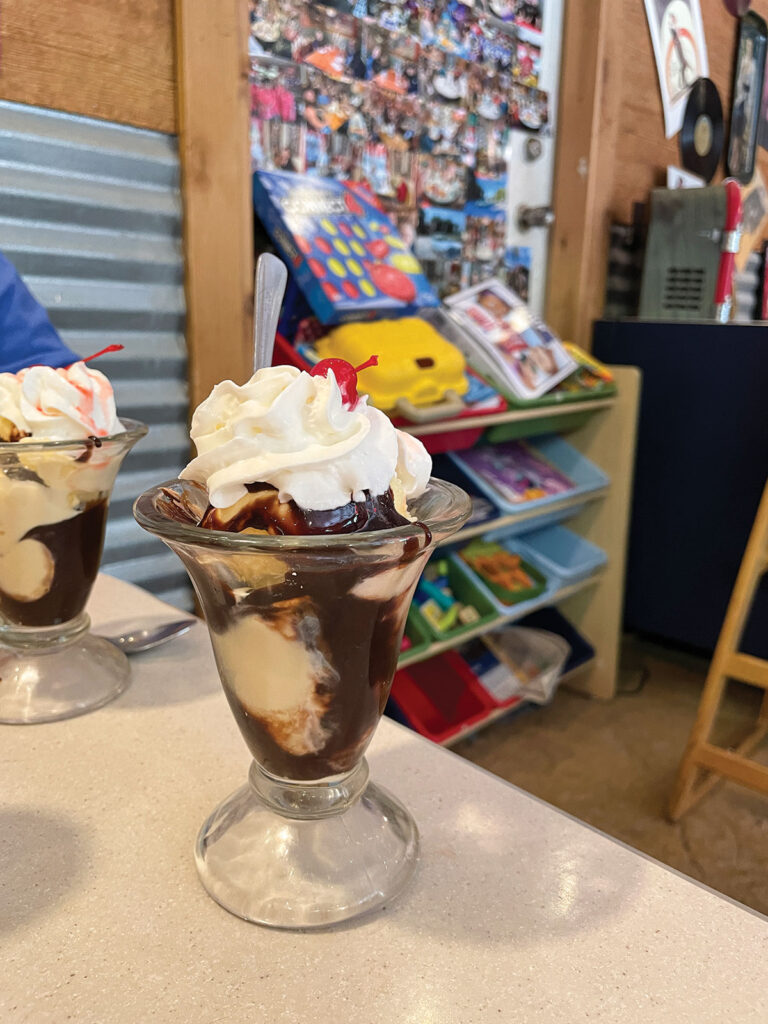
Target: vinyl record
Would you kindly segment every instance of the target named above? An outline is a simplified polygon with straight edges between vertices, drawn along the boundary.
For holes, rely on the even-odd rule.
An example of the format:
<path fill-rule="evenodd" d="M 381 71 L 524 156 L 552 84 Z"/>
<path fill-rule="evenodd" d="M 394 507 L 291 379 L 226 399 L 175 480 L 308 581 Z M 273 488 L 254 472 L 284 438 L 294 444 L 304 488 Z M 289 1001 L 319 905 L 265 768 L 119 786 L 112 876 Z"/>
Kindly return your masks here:
<path fill-rule="evenodd" d="M 708 183 L 712 180 L 720 160 L 724 143 L 724 130 L 722 104 L 716 87 L 710 79 L 700 77 L 693 86 L 689 94 L 680 136 L 681 163 L 688 170 L 700 176 Z"/>

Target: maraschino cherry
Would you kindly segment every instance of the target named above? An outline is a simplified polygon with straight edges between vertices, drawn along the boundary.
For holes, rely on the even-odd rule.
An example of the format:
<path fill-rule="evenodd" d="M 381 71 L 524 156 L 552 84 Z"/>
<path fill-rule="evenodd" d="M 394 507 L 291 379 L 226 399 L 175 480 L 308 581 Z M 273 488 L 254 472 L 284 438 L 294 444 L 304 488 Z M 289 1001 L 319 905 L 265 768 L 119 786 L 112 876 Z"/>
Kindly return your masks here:
<path fill-rule="evenodd" d="M 344 359 L 338 358 L 327 358 L 320 361 L 311 368 L 309 372 L 311 376 L 327 376 L 329 371 L 333 371 L 335 379 L 339 387 L 343 400 L 350 408 L 354 408 L 358 400 L 357 387 L 357 374 L 362 370 L 369 367 L 378 365 L 378 358 L 375 354 L 365 362 L 356 367 Z"/>

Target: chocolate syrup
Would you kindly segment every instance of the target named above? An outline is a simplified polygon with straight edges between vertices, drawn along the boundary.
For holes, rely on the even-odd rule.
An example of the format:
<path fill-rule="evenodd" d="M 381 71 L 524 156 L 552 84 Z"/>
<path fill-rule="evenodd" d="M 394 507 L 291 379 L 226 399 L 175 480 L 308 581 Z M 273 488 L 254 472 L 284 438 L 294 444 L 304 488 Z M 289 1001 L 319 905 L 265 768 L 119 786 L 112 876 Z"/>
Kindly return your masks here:
<path fill-rule="evenodd" d="M 106 496 L 87 505 L 83 511 L 68 519 L 55 523 L 35 527 L 28 531 L 23 539 L 34 539 L 45 545 L 51 553 L 54 564 L 54 575 L 48 592 L 39 599 L 27 602 L 17 600 L 0 589 L 0 615 L 7 622 L 26 627 L 45 627 L 69 621 L 83 610 L 99 568 L 103 544 L 108 500 Z"/>
<path fill-rule="evenodd" d="M 314 647 L 334 670 L 331 680 L 315 684 L 317 697 L 328 702 L 320 723 L 328 738 L 321 749 L 305 754 L 290 753 L 276 739 L 268 717 L 260 717 L 229 688 L 222 672 L 225 693 L 249 749 L 266 771 L 285 779 L 314 780 L 346 772 L 358 763 L 386 705 L 397 662 L 405 621 L 418 574 L 413 572 L 414 563 L 424 561 L 432 538 L 427 527 L 417 523 L 424 536 L 408 538 L 403 544 L 399 560 L 363 567 L 351 548 L 317 549 L 276 585 L 253 588 L 226 581 L 215 567 L 208 570 L 195 559 L 180 553 L 191 574 L 206 577 L 199 591 L 204 598 L 207 623 L 214 636 L 235 627 L 241 619 L 254 615 L 300 644 L 303 633 L 312 633 Z M 250 528 L 287 535 L 366 532 L 410 523 L 395 510 L 392 491 L 325 512 L 306 512 L 293 503 L 279 503 L 274 488 L 256 484 L 248 489 L 253 498 L 225 517 L 210 506 L 198 525 L 235 532 Z M 353 590 L 375 575 L 397 571 L 410 572 L 414 583 L 404 592 L 395 583 L 382 585 L 383 599 L 356 597 Z M 167 491 L 162 503 L 163 512 L 178 521 L 196 522 L 192 510 L 173 491 Z M 252 665 L 256 693 L 260 666 Z M 254 569 L 260 555 L 254 555 Z"/>
<path fill-rule="evenodd" d="M 94 449 L 98 449 L 102 447 L 102 438 L 92 435 L 82 441 L 85 447 L 84 451 L 75 461 L 81 463 L 85 463 L 90 460 Z"/>
<path fill-rule="evenodd" d="M 248 747 L 266 771 L 280 777 L 301 780 L 319 779 L 348 771 L 358 763 L 387 702 L 413 588 L 382 600 L 360 598 L 351 592 L 366 579 L 384 571 L 380 565 L 365 572 L 348 552 L 334 550 L 335 559 L 319 559 L 316 569 L 307 561 L 278 585 L 251 590 L 237 601 L 226 586 L 218 592 L 224 603 L 217 614 L 206 607 L 209 626 L 213 632 L 229 629 L 242 617 L 255 614 L 281 632 L 292 634 L 310 622 L 316 635 L 314 644 L 336 675 L 330 686 L 316 683 L 317 697 L 328 698 L 328 707 L 320 722 L 328 737 L 322 749 L 302 755 L 291 754 L 275 740 L 269 721 L 253 713 L 224 683 L 226 695 Z M 416 543 L 405 549 L 399 562 L 388 566 L 403 571 L 417 559 L 425 558 L 425 546 Z M 258 692 L 259 665 L 253 665 L 255 688 Z"/>
<path fill-rule="evenodd" d="M 246 529 L 256 529 L 272 535 L 310 535 L 364 532 L 406 525 L 410 522 L 396 510 L 392 491 L 376 496 L 365 490 L 364 501 L 352 501 L 341 507 L 329 510 L 303 510 L 293 501 L 280 503 L 277 490 L 265 484 L 248 485 L 249 497 L 238 502 L 233 512 L 209 507 L 200 524 L 204 528 L 236 532 L 241 532 Z"/>

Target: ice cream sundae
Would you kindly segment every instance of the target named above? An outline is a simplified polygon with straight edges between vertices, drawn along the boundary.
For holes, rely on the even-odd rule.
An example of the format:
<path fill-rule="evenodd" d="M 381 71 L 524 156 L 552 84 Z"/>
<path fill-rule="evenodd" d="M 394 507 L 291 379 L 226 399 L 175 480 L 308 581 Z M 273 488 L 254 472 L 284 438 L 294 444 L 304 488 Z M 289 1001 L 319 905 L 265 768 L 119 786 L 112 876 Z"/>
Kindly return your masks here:
<path fill-rule="evenodd" d="M 164 507 L 167 514 L 211 530 L 284 539 L 285 545 L 250 558 L 244 552 L 223 564 L 212 554 L 186 562 L 201 591 L 224 688 L 250 749 L 268 771 L 283 778 L 316 779 L 342 773 L 358 762 L 386 702 L 408 607 L 430 545 L 428 531 L 414 526 L 407 504 L 426 490 L 432 461 L 419 441 L 396 430 L 387 417 L 356 394 L 356 369 L 341 359 L 318 363 L 309 374 L 288 366 L 261 369 L 242 387 L 228 381 L 218 384 L 193 415 L 191 434 L 198 453 L 180 477 L 199 486 L 180 495 L 168 488 Z M 410 526 L 413 538 L 371 545 L 368 557 L 351 557 L 349 547 L 316 545 L 311 553 L 291 544 L 294 537 L 368 534 Z M 216 578 L 214 587 L 199 585 L 200 574 Z"/>
<path fill-rule="evenodd" d="M 162 538 L 183 560 L 201 600 L 225 694 L 253 757 L 248 782 L 211 813 L 197 837 L 196 864 L 206 890 L 224 907 L 246 919 L 284 927 L 327 925 L 380 905 L 400 891 L 414 868 L 418 847 L 417 829 L 408 812 L 393 796 L 369 780 L 364 754 L 386 704 L 412 595 L 431 547 L 460 527 L 470 512 L 469 498 L 456 487 L 429 478 L 431 462 L 421 443 L 401 433 L 356 390 L 357 369 L 341 359 L 325 359 L 307 372 L 284 366 L 261 369 L 242 387 L 225 380 L 194 413 L 191 432 L 198 453 L 178 479 L 141 494 L 133 510 L 140 525 Z"/>
<path fill-rule="evenodd" d="M 112 387 L 104 374 L 80 361 L 60 370 L 36 365 L 14 373 L 0 373 L 0 618 L 7 626 L 48 627 L 70 620 L 81 612 L 99 567 L 109 495 L 120 460 L 99 452 L 108 436 L 123 433 L 125 429 L 117 417 Z"/>

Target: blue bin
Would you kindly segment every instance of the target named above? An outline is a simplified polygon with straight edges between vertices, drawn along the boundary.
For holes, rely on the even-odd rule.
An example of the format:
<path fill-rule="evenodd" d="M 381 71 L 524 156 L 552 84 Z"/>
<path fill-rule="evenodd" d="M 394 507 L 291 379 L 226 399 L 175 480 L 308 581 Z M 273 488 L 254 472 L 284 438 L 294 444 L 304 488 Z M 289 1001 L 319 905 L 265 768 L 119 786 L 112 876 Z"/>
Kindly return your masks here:
<path fill-rule="evenodd" d="M 560 523 L 576 516 L 584 509 L 584 505 L 580 504 L 562 509 L 556 509 L 552 511 L 544 510 L 533 518 L 527 518 L 521 521 L 515 521 L 497 529 L 492 529 L 482 537 L 486 540 L 501 542 L 505 539 L 517 536 L 541 529 L 551 524 Z"/>
<path fill-rule="evenodd" d="M 523 535 L 515 539 L 514 550 L 538 566 L 549 576 L 556 576 L 565 584 L 570 584 L 587 578 L 607 562 L 607 554 L 594 544 L 562 526 L 551 525 Z"/>
<path fill-rule="evenodd" d="M 565 499 L 598 490 L 610 484 L 609 477 L 575 448 L 555 434 L 531 439 L 528 443 L 531 449 L 567 477 L 574 486 L 567 491 L 520 503 L 510 502 L 487 480 L 466 463 L 462 453 L 454 452 L 448 453 L 449 457 L 480 491 L 499 507 L 506 514 L 527 511 L 534 508 L 542 508 Z M 503 449 L 505 444 L 489 446 Z"/>

